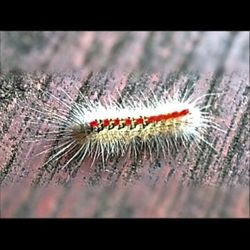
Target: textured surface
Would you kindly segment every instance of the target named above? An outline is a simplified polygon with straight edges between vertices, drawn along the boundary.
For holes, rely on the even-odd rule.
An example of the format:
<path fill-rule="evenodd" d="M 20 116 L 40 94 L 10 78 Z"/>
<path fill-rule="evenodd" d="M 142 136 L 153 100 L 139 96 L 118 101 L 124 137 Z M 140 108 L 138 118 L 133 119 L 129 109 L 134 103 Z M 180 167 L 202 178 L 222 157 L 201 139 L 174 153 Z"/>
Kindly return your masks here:
<path fill-rule="evenodd" d="M 1 32 L 1 68 L 4 73 L 0 79 L 0 176 L 1 188 L 0 205 L 2 217 L 249 217 L 249 109 L 249 32 L 243 32 L 21 32 Z M 136 95 L 140 89 L 149 97 L 151 89 L 158 97 L 164 88 L 168 89 L 189 87 L 195 84 L 193 95 L 197 97 L 206 93 L 217 92 L 222 94 L 218 97 L 203 100 L 212 104 L 212 110 L 217 122 L 227 131 L 226 135 L 212 129 L 207 139 L 215 144 L 216 152 L 201 143 L 202 154 L 195 147 L 189 153 L 184 149 L 177 152 L 173 150 L 173 155 L 167 161 L 159 157 L 152 166 L 144 159 L 135 163 L 127 159 L 120 159 L 110 165 L 107 169 L 103 169 L 101 164 L 97 164 L 90 169 L 91 159 L 87 159 L 76 172 L 72 168 L 62 172 L 58 163 L 46 168 L 41 167 L 51 153 L 32 157 L 43 148 L 43 142 L 30 143 L 24 142 L 37 133 L 46 133 L 47 123 L 41 120 L 38 125 L 32 126 L 29 118 L 34 114 L 26 108 L 47 103 L 52 107 L 57 107 L 58 103 L 44 96 L 44 91 L 50 91 L 58 96 L 57 90 L 59 86 L 64 88 L 75 101 L 79 99 L 79 90 L 91 99 L 104 99 L 109 95 L 119 98 L 115 89 L 119 90 L 124 98 L 129 95 Z"/>

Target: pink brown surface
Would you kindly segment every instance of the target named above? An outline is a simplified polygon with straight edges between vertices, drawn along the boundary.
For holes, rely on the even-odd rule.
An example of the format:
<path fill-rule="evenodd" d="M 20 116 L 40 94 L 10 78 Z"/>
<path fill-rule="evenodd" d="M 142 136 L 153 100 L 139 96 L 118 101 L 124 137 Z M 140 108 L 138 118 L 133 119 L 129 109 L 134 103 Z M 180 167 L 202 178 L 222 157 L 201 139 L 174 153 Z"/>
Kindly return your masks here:
<path fill-rule="evenodd" d="M 2 70 L 0 92 L 0 174 L 1 188 L 0 199 L 1 217 L 200 217 L 249 217 L 249 75 L 248 71 L 249 37 L 247 32 L 44 32 L 1 32 Z M 118 100 L 117 89 L 125 99 L 128 95 L 136 95 L 140 90 L 148 97 L 151 89 L 156 95 L 161 95 L 163 88 L 184 88 L 193 84 L 195 81 L 194 96 L 199 96 L 206 93 L 217 92 L 221 93 L 220 97 L 211 99 L 216 120 L 227 132 L 226 134 L 211 130 L 207 139 L 215 144 L 216 152 L 205 145 L 201 145 L 202 153 L 195 150 L 188 152 L 182 148 L 179 152 L 173 151 L 173 155 L 167 161 L 159 157 L 152 165 L 145 159 L 135 163 L 128 159 L 119 159 L 106 170 L 99 163 L 90 168 L 91 159 L 86 159 L 79 169 L 62 171 L 57 164 L 47 168 L 41 167 L 51 153 L 34 157 L 42 148 L 44 141 L 26 143 L 36 132 L 46 133 L 49 124 L 41 120 L 36 126 L 30 124 L 33 114 L 28 108 L 40 103 L 46 103 L 53 107 L 59 106 L 53 99 L 42 97 L 46 90 L 58 96 L 58 87 L 62 87 L 75 101 L 79 96 L 79 90 L 90 99 L 100 98 L 104 100 L 109 94 Z"/>

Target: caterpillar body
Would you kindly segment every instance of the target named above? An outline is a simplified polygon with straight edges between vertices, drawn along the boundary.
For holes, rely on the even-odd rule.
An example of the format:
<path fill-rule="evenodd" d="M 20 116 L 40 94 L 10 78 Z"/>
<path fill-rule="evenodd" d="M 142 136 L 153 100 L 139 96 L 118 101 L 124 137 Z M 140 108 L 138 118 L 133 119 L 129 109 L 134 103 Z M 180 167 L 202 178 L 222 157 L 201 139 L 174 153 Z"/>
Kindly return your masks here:
<path fill-rule="evenodd" d="M 79 166 L 87 156 L 91 157 L 93 162 L 98 159 L 101 159 L 103 164 L 107 164 L 108 160 L 113 157 L 121 157 L 128 155 L 135 160 L 141 152 L 145 152 L 151 160 L 154 153 L 163 154 L 166 159 L 172 148 L 181 145 L 185 147 L 189 146 L 190 141 L 194 141 L 198 145 L 200 140 L 213 147 L 205 138 L 207 131 L 207 127 L 211 127 L 220 130 L 220 126 L 214 121 L 212 116 L 207 111 L 208 105 L 204 106 L 200 106 L 200 101 L 205 95 L 201 96 L 196 99 L 192 99 L 186 94 L 182 95 L 177 91 L 172 97 L 166 93 L 159 98 L 152 93 L 152 98 L 149 98 L 140 93 L 139 97 L 131 97 L 121 101 L 113 100 L 112 96 L 109 96 L 108 101 L 92 101 L 82 97 L 83 101 L 80 103 L 75 102 L 62 88 L 61 90 L 73 104 L 61 100 L 56 96 L 49 94 L 61 107 L 55 114 L 45 107 L 40 110 L 30 108 L 43 115 L 55 126 L 57 130 L 48 132 L 46 136 L 46 140 L 51 141 L 56 141 L 58 144 L 51 147 L 56 150 L 55 154 L 51 155 L 44 165 L 57 161 L 66 156 L 67 159 L 63 165 L 63 169 L 77 160 Z M 42 153 L 48 152 L 51 148 L 41 152 Z"/>

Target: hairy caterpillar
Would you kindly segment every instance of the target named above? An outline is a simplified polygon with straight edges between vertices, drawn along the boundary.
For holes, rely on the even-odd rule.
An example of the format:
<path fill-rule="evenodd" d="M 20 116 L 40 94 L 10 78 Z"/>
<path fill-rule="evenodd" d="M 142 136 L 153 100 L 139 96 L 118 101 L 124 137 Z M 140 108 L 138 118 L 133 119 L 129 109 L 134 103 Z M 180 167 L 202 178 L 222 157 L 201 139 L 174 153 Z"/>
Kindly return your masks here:
<path fill-rule="evenodd" d="M 201 106 L 199 104 L 203 97 L 216 94 L 209 94 L 201 96 L 194 100 L 189 97 L 188 93 L 183 94 L 176 92 L 172 97 L 167 93 L 159 98 L 152 92 L 152 98 L 148 98 L 141 92 L 139 97 L 131 97 L 124 100 L 122 97 L 120 102 L 114 100 L 110 95 L 107 101 L 92 101 L 82 96 L 83 101 L 80 103 L 75 102 L 62 88 L 61 90 L 72 104 L 57 97 L 52 94 L 48 95 L 61 106 L 55 113 L 49 106 L 39 110 L 31 108 L 34 111 L 45 116 L 45 119 L 57 128 L 47 133 L 45 140 L 58 143 L 50 148 L 39 153 L 45 153 L 52 149 L 56 151 L 43 165 L 62 159 L 66 156 L 66 160 L 62 168 L 65 168 L 76 161 L 78 166 L 89 155 L 92 159 L 92 165 L 98 158 L 105 165 L 111 157 L 121 157 L 128 155 L 135 160 L 141 152 L 145 152 L 151 160 L 154 153 L 161 154 L 166 158 L 173 147 L 178 148 L 180 144 L 187 148 L 191 140 L 198 145 L 201 140 L 210 146 L 213 147 L 205 138 L 207 132 L 207 128 L 210 127 L 223 131 L 213 118 L 207 111 L 209 105 Z"/>

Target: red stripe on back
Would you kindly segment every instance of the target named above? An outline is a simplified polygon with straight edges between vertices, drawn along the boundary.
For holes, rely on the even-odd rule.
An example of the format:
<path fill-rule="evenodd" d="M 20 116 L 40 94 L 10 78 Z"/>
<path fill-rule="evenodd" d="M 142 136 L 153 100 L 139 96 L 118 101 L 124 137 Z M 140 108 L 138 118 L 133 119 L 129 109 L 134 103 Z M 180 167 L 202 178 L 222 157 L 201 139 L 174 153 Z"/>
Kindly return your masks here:
<path fill-rule="evenodd" d="M 130 118 L 126 118 L 128 119 L 125 119 L 125 126 L 130 126 L 132 124 L 132 120 Z"/>
<path fill-rule="evenodd" d="M 89 123 L 90 127 L 97 127 L 98 126 L 98 122 L 96 120 L 94 121 L 93 121 Z"/>
<path fill-rule="evenodd" d="M 168 114 L 161 114 L 157 116 L 149 116 L 148 119 L 148 123 L 158 122 L 161 121 L 171 119 L 178 118 L 185 115 L 189 113 L 189 111 L 190 110 L 187 109 L 183 110 L 179 112 L 176 111 Z"/>
<path fill-rule="evenodd" d="M 110 122 L 109 119 L 105 119 L 104 121 L 103 119 L 103 125 L 105 126 L 109 126 Z"/>
<path fill-rule="evenodd" d="M 148 123 L 152 123 L 156 121 L 156 116 L 152 116 L 148 117 Z"/>
<path fill-rule="evenodd" d="M 189 113 L 189 109 L 185 109 L 179 112 L 176 111 L 171 113 L 165 114 L 161 114 L 156 116 L 152 116 L 146 117 L 148 123 L 158 122 L 161 121 L 177 118 L 187 115 Z M 114 127 L 120 125 L 121 121 L 125 120 L 124 121 L 125 126 L 131 126 L 132 124 L 132 120 L 131 118 L 121 119 L 117 118 L 113 120 Z M 136 125 L 143 124 L 144 122 L 144 118 L 140 118 L 142 117 L 135 119 L 135 121 Z M 90 122 L 89 125 L 94 128 L 94 127 L 98 127 L 99 124 L 97 120 Z M 103 126 L 109 126 L 112 119 L 104 119 L 103 122 Z"/>
<path fill-rule="evenodd" d="M 137 125 L 144 123 L 143 122 L 143 118 L 137 118 L 135 121 Z"/>
<path fill-rule="evenodd" d="M 118 118 L 114 120 L 114 126 L 118 126 L 120 124 L 120 120 Z"/>
<path fill-rule="evenodd" d="M 188 114 L 189 112 L 189 110 L 188 109 L 184 109 L 186 110 L 182 110 L 180 113 L 180 116 L 183 116 Z"/>

